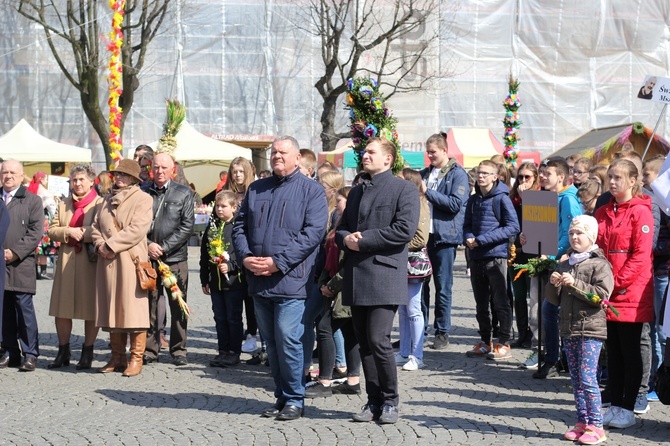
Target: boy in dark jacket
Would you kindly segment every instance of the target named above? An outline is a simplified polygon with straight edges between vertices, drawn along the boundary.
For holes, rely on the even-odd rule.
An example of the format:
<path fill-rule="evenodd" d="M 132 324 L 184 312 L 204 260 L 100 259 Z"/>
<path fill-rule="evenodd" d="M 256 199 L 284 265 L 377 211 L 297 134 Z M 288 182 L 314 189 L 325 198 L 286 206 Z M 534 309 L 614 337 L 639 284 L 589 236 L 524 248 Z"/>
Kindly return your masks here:
<path fill-rule="evenodd" d="M 499 181 L 497 176 L 498 166 L 493 161 L 485 160 L 480 163 L 477 169 L 477 182 L 474 195 L 469 198 L 466 208 L 464 228 L 464 242 L 471 250 L 470 256 L 471 282 L 476 303 L 476 313 L 481 341 L 465 354 L 470 357 L 484 356 L 494 360 L 511 357 L 510 342 L 512 326 L 512 312 L 507 293 L 507 264 L 509 239 L 517 235 L 520 230 L 517 216 L 512 203 L 508 196 L 509 190 L 505 184 Z M 492 345 L 492 326 L 490 308 L 491 302 L 500 324 L 499 337 L 497 344 Z"/>
<path fill-rule="evenodd" d="M 242 315 L 244 298 L 246 291 L 246 286 L 242 280 L 242 275 L 237 261 L 232 243 L 232 233 L 234 213 L 237 209 L 237 198 L 234 192 L 227 190 L 217 193 L 215 201 L 215 213 L 210 220 L 202 240 L 200 262 L 200 277 L 203 293 L 211 297 L 218 343 L 218 355 L 210 362 L 210 366 L 217 367 L 236 366 L 240 361 L 241 346 L 243 339 L 243 319 Z"/>

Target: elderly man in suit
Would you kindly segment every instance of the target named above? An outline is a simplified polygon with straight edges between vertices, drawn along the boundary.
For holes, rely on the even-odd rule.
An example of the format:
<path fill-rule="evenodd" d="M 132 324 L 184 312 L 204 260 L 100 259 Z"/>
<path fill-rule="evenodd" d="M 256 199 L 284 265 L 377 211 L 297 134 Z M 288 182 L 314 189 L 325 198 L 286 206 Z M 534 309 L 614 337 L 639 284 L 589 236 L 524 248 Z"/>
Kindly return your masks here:
<path fill-rule="evenodd" d="M 398 419 L 398 394 L 397 371 L 390 338 L 394 317 L 399 305 L 406 305 L 408 300 L 407 275 L 408 244 L 417 230 L 420 211 L 420 202 L 417 188 L 409 182 L 393 176 L 391 169 L 394 164 L 397 153 L 395 145 L 386 139 L 371 138 L 365 150 L 362 160 L 365 173 L 362 177 L 364 183 L 351 190 L 346 207 L 336 233 L 336 242 L 345 253 L 344 270 L 343 304 L 351 307 L 353 325 L 360 347 L 360 353 L 365 377 L 368 400 L 362 411 L 353 416 L 354 421 L 364 422 L 377 420 L 381 423 L 395 423 Z"/>
<path fill-rule="evenodd" d="M 44 213 L 41 199 L 27 190 L 21 183 L 24 173 L 22 163 L 12 160 L 8 160 L 3 162 L 1 172 L 3 199 L 7 206 L 10 219 L 10 223 L 4 246 L 4 256 L 6 263 L 6 279 L 3 300 L 3 312 L 2 327 L 3 355 L 0 359 L 0 368 L 19 366 L 20 371 L 35 371 L 39 353 L 37 320 L 32 299 L 36 291 L 35 260 L 35 249 L 43 235 Z M 21 352 L 24 358 L 21 362 Z"/>

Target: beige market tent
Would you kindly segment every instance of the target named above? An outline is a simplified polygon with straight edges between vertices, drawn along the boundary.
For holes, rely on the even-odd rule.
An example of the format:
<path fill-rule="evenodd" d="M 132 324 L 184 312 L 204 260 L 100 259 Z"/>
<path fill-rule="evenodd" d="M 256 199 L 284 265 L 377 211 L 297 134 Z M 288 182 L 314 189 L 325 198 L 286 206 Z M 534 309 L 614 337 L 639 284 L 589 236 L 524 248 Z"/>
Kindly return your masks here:
<path fill-rule="evenodd" d="M 194 183 L 199 194 L 203 196 L 215 189 L 219 179 L 219 172 L 227 169 L 233 159 L 237 157 L 242 157 L 252 161 L 252 150 L 233 144 L 216 140 L 199 132 L 186 121 L 182 125 L 176 137 L 177 141 L 177 148 L 174 155 L 177 161 L 181 163 L 188 181 Z M 158 143 L 157 141 L 149 145 L 155 149 Z"/>
<path fill-rule="evenodd" d="M 91 150 L 53 141 L 39 134 L 25 119 L 21 119 L 14 127 L 5 134 L 0 137 L 0 156 L 5 159 L 14 159 L 27 164 L 39 163 L 44 164 L 55 162 L 75 163 L 80 162 L 91 162 Z"/>

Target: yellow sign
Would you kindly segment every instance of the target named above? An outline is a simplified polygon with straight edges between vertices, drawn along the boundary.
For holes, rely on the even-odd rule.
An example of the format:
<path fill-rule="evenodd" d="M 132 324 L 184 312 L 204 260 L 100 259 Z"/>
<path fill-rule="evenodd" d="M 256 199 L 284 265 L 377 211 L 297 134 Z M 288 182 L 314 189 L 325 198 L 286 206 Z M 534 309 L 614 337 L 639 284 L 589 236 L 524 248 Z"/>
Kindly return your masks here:
<path fill-rule="evenodd" d="M 522 222 L 522 233 L 525 235 L 526 243 L 522 248 L 524 253 L 535 254 L 556 255 L 558 251 L 558 225 L 559 221 L 558 210 L 558 194 L 554 192 L 544 191 L 523 191 Z"/>

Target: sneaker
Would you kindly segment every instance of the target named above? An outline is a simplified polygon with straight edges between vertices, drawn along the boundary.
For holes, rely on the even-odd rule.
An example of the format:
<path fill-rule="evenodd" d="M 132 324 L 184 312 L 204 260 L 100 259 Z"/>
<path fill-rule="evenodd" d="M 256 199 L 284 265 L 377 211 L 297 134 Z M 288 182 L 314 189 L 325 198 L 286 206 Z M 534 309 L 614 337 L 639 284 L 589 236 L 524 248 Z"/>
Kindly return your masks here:
<path fill-rule="evenodd" d="M 555 364 L 551 363 L 544 363 L 537 371 L 533 373 L 532 378 L 537 379 L 545 379 L 559 376 L 559 374 Z"/>
<path fill-rule="evenodd" d="M 586 424 L 582 422 L 578 422 L 573 428 L 567 431 L 564 435 L 565 440 L 574 441 L 580 438 L 584 432 L 586 427 Z"/>
<path fill-rule="evenodd" d="M 636 422 L 634 412 L 623 408 L 619 408 L 619 410 L 614 416 L 612 420 L 610 421 L 609 426 L 613 428 L 617 428 L 622 429 L 634 426 Z"/>
<path fill-rule="evenodd" d="M 634 413 L 639 415 L 647 413 L 650 409 L 650 407 L 648 403 L 648 398 L 646 394 L 638 394 L 636 398 L 635 404 L 634 407 Z"/>
<path fill-rule="evenodd" d="M 609 426 L 611 422 L 616 416 L 621 409 L 620 407 L 616 406 L 612 406 L 607 408 L 603 411 L 603 425 L 605 426 Z"/>
<path fill-rule="evenodd" d="M 393 424 L 397 422 L 399 418 L 398 407 L 388 404 L 384 404 L 382 407 L 382 411 L 379 420 L 380 424 Z"/>
<path fill-rule="evenodd" d="M 403 356 L 399 353 L 397 353 L 394 355 L 396 366 L 402 366 L 406 364 L 409 360 L 409 357 Z"/>
<path fill-rule="evenodd" d="M 333 380 L 337 380 L 339 379 L 346 378 L 347 376 L 347 371 L 345 367 L 344 371 L 342 371 L 337 368 L 335 368 L 333 369 L 332 378 Z"/>
<path fill-rule="evenodd" d="M 443 350 L 447 348 L 449 344 L 449 338 L 447 334 L 437 334 L 436 333 L 434 342 L 432 348 L 435 350 Z"/>
<path fill-rule="evenodd" d="M 527 357 L 527 359 L 518 367 L 531 370 L 537 370 L 538 366 L 539 358 L 538 352 L 534 351 Z"/>
<path fill-rule="evenodd" d="M 332 386 L 326 386 L 319 382 L 315 384 L 306 388 L 305 394 L 305 398 L 310 398 L 329 397 L 333 395 Z"/>
<path fill-rule="evenodd" d="M 343 382 L 336 385 L 331 385 L 333 395 L 334 394 L 345 394 L 352 395 L 361 393 L 360 383 L 354 384 L 350 384 L 346 381 Z"/>
<path fill-rule="evenodd" d="M 266 352 L 262 351 L 258 353 L 253 355 L 251 359 L 247 360 L 246 363 L 250 365 L 258 365 L 263 364 L 268 361 L 268 356 Z"/>
<path fill-rule="evenodd" d="M 583 434 L 577 440 L 579 444 L 588 445 L 593 445 L 598 444 L 603 442 L 607 440 L 606 433 L 604 428 L 598 428 L 592 425 L 588 425 L 585 429 Z"/>
<path fill-rule="evenodd" d="M 424 364 L 422 360 L 410 354 L 408 362 L 406 363 L 402 366 L 402 370 L 409 371 L 415 371 L 424 367 Z"/>
<path fill-rule="evenodd" d="M 658 402 L 659 400 L 659 398 L 656 392 L 654 391 L 652 391 L 647 394 L 647 400 L 650 402 Z"/>
<path fill-rule="evenodd" d="M 486 355 L 487 359 L 496 360 L 506 359 L 512 357 L 511 347 L 507 344 L 496 343 L 493 348 L 491 352 Z"/>
<path fill-rule="evenodd" d="M 486 343 L 482 341 L 477 344 L 470 350 L 466 352 L 466 357 L 480 357 L 488 355 L 492 349 L 492 345 Z"/>
<path fill-rule="evenodd" d="M 357 413 L 352 416 L 353 421 L 360 422 L 367 422 L 374 421 L 379 419 L 381 415 L 381 408 L 378 407 L 372 404 L 368 403 L 362 407 L 361 412 Z"/>
<path fill-rule="evenodd" d="M 256 351 L 258 347 L 257 346 L 257 341 L 256 337 L 249 334 L 248 334 L 245 341 L 243 342 L 242 346 L 241 351 L 245 353 L 252 353 Z"/>

